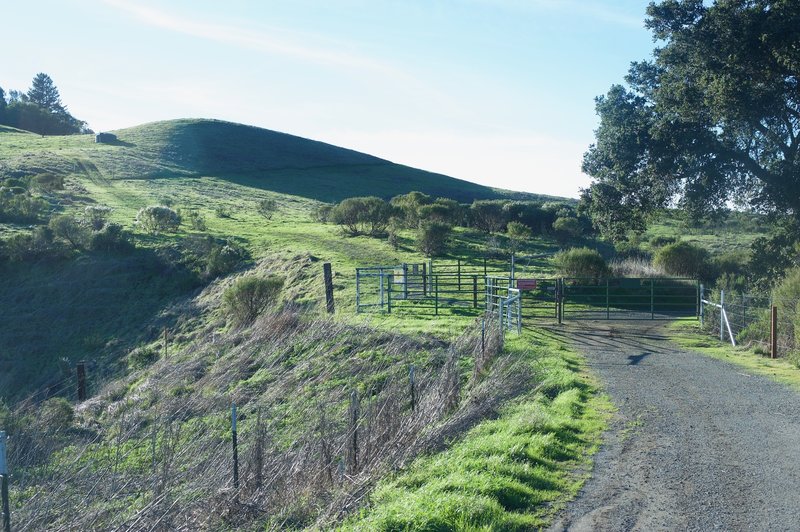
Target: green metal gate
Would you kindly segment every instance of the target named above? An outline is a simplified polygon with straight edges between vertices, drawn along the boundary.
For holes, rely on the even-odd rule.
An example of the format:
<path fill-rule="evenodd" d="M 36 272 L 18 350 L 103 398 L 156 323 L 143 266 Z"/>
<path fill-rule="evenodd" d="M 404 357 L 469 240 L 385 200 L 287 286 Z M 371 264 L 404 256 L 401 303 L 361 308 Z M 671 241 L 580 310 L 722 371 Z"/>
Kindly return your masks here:
<path fill-rule="evenodd" d="M 600 279 L 578 278 L 566 278 L 560 280 L 560 298 L 562 320 L 587 320 L 614 319 L 618 320 L 671 319 L 679 317 L 693 317 L 699 315 L 699 283 L 696 279 L 678 278 L 616 278 Z"/>

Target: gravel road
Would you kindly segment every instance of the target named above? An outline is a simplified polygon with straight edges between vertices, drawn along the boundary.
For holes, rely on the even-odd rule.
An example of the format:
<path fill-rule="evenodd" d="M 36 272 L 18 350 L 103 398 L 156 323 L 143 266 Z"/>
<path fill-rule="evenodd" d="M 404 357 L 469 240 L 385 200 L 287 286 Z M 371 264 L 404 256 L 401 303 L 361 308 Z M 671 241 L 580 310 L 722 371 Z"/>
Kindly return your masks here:
<path fill-rule="evenodd" d="M 550 329 L 551 333 L 568 339 L 587 359 L 592 371 L 599 376 L 618 410 L 601 451 L 596 456 L 592 476 L 576 499 L 556 518 L 551 531 L 642 530 L 800 530 L 800 394 L 761 376 L 749 375 L 734 365 L 682 350 L 667 340 L 660 322 L 578 322 Z"/>

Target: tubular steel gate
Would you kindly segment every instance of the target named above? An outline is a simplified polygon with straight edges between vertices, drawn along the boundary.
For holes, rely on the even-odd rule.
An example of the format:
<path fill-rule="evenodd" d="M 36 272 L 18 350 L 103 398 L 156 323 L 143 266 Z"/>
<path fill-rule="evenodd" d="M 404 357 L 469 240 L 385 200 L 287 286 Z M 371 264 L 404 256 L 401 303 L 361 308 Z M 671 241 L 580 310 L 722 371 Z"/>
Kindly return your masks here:
<path fill-rule="evenodd" d="M 644 320 L 671 319 L 679 317 L 699 317 L 700 287 L 698 280 L 682 278 L 609 278 L 605 279 L 565 278 L 560 281 L 561 319 L 586 320 L 615 319 L 620 320 Z"/>

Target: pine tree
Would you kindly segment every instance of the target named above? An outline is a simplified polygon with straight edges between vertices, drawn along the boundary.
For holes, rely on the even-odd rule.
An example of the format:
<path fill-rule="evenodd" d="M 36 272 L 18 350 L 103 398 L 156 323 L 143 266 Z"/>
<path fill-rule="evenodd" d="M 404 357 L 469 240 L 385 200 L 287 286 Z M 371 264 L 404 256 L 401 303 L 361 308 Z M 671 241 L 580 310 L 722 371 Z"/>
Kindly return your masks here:
<path fill-rule="evenodd" d="M 7 106 L 6 96 L 4 90 L 0 86 L 0 124 L 5 124 L 5 118 Z"/>
<path fill-rule="evenodd" d="M 38 73 L 34 78 L 30 89 L 28 90 L 27 95 L 31 102 L 53 113 L 65 113 L 66 110 L 61 101 L 59 92 L 50 76 L 44 73 Z"/>

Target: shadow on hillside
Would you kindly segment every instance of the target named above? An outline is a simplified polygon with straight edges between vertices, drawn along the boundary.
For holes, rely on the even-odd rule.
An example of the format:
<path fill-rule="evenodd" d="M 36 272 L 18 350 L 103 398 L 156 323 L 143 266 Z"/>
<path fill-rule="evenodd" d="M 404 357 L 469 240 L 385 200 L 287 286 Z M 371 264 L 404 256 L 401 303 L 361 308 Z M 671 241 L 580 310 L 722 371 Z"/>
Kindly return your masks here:
<path fill-rule="evenodd" d="M 0 275 L 0 304 L 4 310 L 3 332 L 0 336 L 0 397 L 17 400 L 44 386 L 63 379 L 64 358 L 72 365 L 79 360 L 86 360 L 89 364 L 93 384 L 97 384 L 100 374 L 113 374 L 124 368 L 117 363 L 119 358 L 141 343 L 156 340 L 163 327 L 172 327 L 178 317 L 165 312 L 177 298 L 190 294 L 198 285 L 196 277 L 187 270 L 168 264 L 152 251 L 139 249 L 127 256 L 83 255 L 69 261 L 5 266 Z"/>

